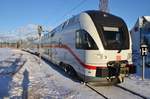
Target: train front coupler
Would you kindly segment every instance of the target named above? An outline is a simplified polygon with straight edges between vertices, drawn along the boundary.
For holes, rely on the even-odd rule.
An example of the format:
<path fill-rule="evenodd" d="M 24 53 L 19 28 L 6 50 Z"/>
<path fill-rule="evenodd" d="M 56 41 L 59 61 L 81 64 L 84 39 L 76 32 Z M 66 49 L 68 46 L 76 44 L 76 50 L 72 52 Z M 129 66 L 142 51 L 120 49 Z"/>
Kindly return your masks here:
<path fill-rule="evenodd" d="M 129 74 L 129 68 L 125 66 L 129 63 L 126 61 L 111 61 L 110 63 L 109 61 L 107 65 L 109 73 L 109 78 L 112 79 L 113 78 L 118 79 L 118 83 L 120 83 L 124 82 L 124 78 Z"/>

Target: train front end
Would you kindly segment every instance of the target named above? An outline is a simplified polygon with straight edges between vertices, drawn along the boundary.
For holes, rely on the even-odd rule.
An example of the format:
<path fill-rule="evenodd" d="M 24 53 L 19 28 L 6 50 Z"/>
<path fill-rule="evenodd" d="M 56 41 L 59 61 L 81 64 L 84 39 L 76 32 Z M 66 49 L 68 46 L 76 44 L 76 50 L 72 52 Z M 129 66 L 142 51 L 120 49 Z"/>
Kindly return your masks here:
<path fill-rule="evenodd" d="M 132 62 L 132 50 L 131 46 L 132 42 L 131 43 L 131 38 L 126 25 L 124 21 L 120 18 L 110 14 L 98 11 L 89 11 L 85 13 L 87 14 L 82 14 L 81 21 L 81 26 L 86 32 L 89 36 L 85 36 L 87 44 L 88 45 L 85 45 L 87 49 L 85 51 L 85 65 L 86 63 L 85 70 L 85 79 L 87 82 L 92 81 L 101 81 L 105 80 L 109 82 L 114 82 L 116 83 L 123 82 L 125 77 L 131 74 L 135 73 L 135 67 Z"/>

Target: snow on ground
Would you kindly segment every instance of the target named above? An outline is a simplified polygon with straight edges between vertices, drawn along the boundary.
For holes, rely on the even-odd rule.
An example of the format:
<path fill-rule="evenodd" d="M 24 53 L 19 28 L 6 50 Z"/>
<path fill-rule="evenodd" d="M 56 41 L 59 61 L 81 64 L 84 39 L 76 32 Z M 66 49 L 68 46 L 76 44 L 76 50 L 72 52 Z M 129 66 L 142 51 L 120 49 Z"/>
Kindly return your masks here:
<path fill-rule="evenodd" d="M 103 98 L 93 91 L 77 81 L 71 79 L 60 69 L 54 65 L 52 64 L 48 64 L 43 61 L 41 61 L 41 65 L 39 65 L 39 58 L 26 52 L 21 51 L 17 50 L 9 50 L 10 53 L 7 58 L 3 59 L 3 65 L 5 65 L 5 67 L 11 67 L 10 64 L 7 64 L 7 61 L 11 61 L 17 63 L 11 57 L 18 58 L 20 57 L 20 60 L 26 60 L 26 61 L 23 67 L 15 74 L 13 76 L 9 75 L 0 75 L 0 86 L 1 84 L 0 91 L 0 98 L 8 97 L 14 99 L 23 99 L 21 98 L 27 99 L 25 98 L 32 99 L 40 99 L 38 98 L 45 99 L 87 99 L 85 98 L 92 99 L 103 99 Z M 140 77 L 136 75 L 132 75 L 128 78 L 126 78 L 124 83 L 120 84 L 120 85 L 147 97 L 150 98 L 150 90 L 149 92 L 150 86 L 150 79 L 145 79 L 147 80 L 142 81 Z M 6 55 L 9 53 L 6 53 L 2 55 Z M 14 69 L 12 72 L 16 71 Z M 1 51 L 6 51 L 4 50 L 0 50 Z M 3 53 L 4 52 L 0 52 L 1 53 Z"/>
<path fill-rule="evenodd" d="M 0 91 L 0 99 L 5 96 L 9 96 L 8 90 L 9 92 L 9 86 L 12 79 L 11 75 L 12 75 L 19 70 L 20 66 L 22 66 L 25 61 L 26 60 L 21 57 L 23 55 L 21 54 L 16 52 L 15 54 L 12 53 L 14 52 L 9 49 L 0 49 L 1 52 L 0 53 L 1 60 L 0 61 L 0 86 L 1 84 Z"/>
<path fill-rule="evenodd" d="M 121 86 L 131 90 L 132 91 L 138 93 L 143 96 L 148 97 L 146 98 L 150 99 L 150 79 L 145 79 L 144 82 L 141 78 L 141 77 L 134 75 L 133 75 L 128 78 L 126 78 L 124 83 L 118 84 Z"/>
<path fill-rule="evenodd" d="M 25 63 L 24 62 L 27 60 L 22 58 L 22 54 L 21 53 L 17 53 L 16 54 L 12 54 L 12 55 L 8 57 L 10 58 L 7 58 L 2 61 L 0 61 L 0 75 L 12 74 L 16 72 L 17 72 L 18 69 L 22 67 L 21 66 Z"/>
<path fill-rule="evenodd" d="M 8 57 L 12 55 L 11 49 L 7 48 L 2 49 L 4 48 L 0 48 L 0 61 L 7 59 Z"/>
<path fill-rule="evenodd" d="M 20 51 L 21 55 L 22 53 L 22 58 L 28 59 L 24 65 L 15 75 L 11 76 L 10 75 L 0 76 L 0 82 L 3 84 L 0 84 L 4 87 L 0 87 L 0 96 L 1 98 L 8 97 L 14 99 L 28 99 L 40 99 L 38 98 L 47 99 L 87 99 L 85 98 L 92 99 L 104 99 L 96 93 L 92 91 L 90 89 L 76 81 L 71 80 L 64 72 L 56 67 L 52 64 L 49 65 L 42 61 L 40 66 L 38 63 L 38 57 L 35 56 L 25 52 Z M 18 51 L 17 51 L 13 53 L 18 53 Z"/>

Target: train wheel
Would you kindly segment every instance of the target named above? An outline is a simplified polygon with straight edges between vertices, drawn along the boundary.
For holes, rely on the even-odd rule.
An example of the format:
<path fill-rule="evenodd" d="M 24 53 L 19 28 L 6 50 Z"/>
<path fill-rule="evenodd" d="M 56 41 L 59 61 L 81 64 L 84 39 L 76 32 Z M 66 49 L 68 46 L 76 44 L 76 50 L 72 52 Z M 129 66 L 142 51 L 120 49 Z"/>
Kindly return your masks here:
<path fill-rule="evenodd" d="M 68 67 L 67 65 L 67 73 L 70 75 L 68 76 L 75 77 L 76 76 L 76 72 L 73 67 L 69 65 Z"/>
<path fill-rule="evenodd" d="M 76 77 L 77 76 L 76 72 L 73 67 L 69 65 L 62 62 L 60 62 L 59 65 L 64 71 L 65 72 L 70 76 L 72 77 Z"/>
<path fill-rule="evenodd" d="M 65 63 L 61 62 L 60 61 L 59 65 L 66 73 L 67 71 L 67 65 Z"/>

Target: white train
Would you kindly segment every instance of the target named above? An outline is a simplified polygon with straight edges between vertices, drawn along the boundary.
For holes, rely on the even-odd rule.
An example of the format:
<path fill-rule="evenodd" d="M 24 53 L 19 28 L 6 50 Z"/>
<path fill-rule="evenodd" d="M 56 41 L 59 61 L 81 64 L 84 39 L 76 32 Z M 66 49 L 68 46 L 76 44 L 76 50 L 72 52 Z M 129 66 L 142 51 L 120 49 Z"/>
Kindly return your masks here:
<path fill-rule="evenodd" d="M 42 56 L 50 60 L 54 63 L 58 64 L 67 72 L 72 75 L 75 73 L 86 82 L 101 81 L 106 81 L 110 83 L 116 81 L 123 81 L 124 77 L 130 74 L 135 72 L 135 67 L 133 66 L 132 59 L 131 39 L 126 25 L 122 19 L 116 16 L 106 13 L 98 11 L 88 11 L 80 13 L 80 14 L 73 17 L 63 23 L 49 33 L 43 36 L 42 39 L 42 46 L 43 52 Z"/>

